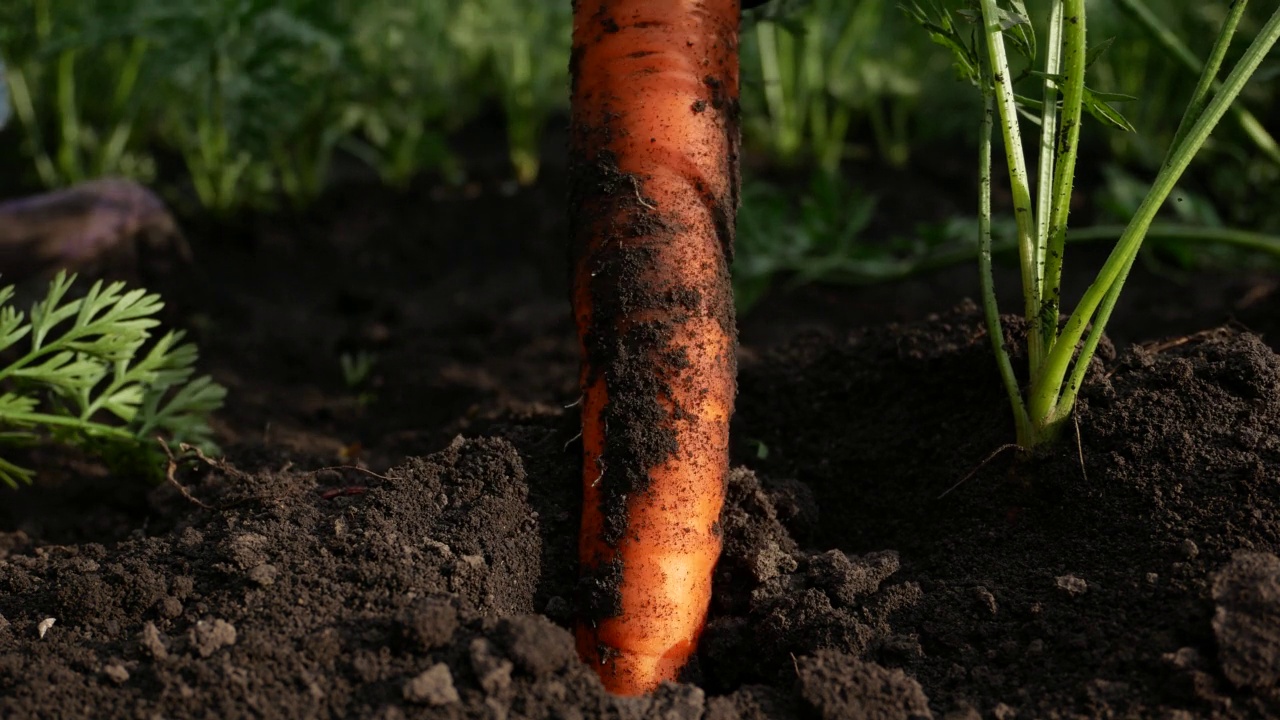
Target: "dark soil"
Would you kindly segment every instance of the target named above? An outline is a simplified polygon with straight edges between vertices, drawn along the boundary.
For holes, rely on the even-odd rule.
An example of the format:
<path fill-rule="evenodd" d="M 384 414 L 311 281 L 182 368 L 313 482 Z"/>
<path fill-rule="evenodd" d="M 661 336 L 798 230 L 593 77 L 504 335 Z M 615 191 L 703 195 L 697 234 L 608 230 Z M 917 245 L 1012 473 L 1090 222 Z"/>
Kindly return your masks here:
<path fill-rule="evenodd" d="M 972 267 L 873 289 L 817 288 L 774 298 L 741 322 L 741 370 L 723 558 L 695 679 L 643 699 L 611 698 L 576 657 L 570 632 L 580 490 L 576 347 L 567 300 L 563 168 L 549 167 L 547 179 L 531 190 L 442 196 L 426 187 L 399 197 L 353 191 L 333 196 L 314 217 L 253 219 L 235 227 L 190 225 L 205 277 L 171 278 L 164 289 L 202 346 L 206 365 L 232 392 L 218 426 L 226 458 L 178 473 L 191 499 L 172 485 L 140 489 L 84 460 L 42 451 L 38 485 L 0 495 L 0 718 L 801 718 L 1263 718 L 1280 716 L 1280 384 L 1278 278 L 1260 273 L 1169 277 L 1138 268 L 1113 326 L 1116 347 L 1099 359 L 1064 443 L 1033 458 L 998 450 L 1013 431 L 979 314 L 962 300 L 975 292 Z M 363 350 L 378 358 L 367 380 L 344 385 L 338 356 Z M 1079 292 L 1098 256 L 1079 252 L 1069 287 Z"/>

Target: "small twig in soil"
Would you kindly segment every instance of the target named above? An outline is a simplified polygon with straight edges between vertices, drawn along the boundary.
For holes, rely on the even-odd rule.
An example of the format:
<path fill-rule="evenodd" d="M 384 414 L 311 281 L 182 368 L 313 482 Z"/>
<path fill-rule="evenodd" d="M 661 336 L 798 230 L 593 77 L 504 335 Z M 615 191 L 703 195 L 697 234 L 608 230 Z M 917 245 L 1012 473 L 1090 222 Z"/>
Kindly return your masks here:
<path fill-rule="evenodd" d="M 960 480 L 953 485 L 938 496 L 938 500 L 942 499 L 965 483 L 991 462 L 998 456 L 1006 451 L 1011 449 L 1018 450 L 1023 449 L 1019 445 L 1012 443 L 1008 443 L 999 447 L 989 455 Z"/>
<path fill-rule="evenodd" d="M 303 474 L 313 476 L 323 472 L 346 470 L 353 470 L 378 479 L 388 482 L 392 482 L 393 478 L 385 475 L 381 475 L 363 467 L 352 465 L 343 465 L 339 466 L 332 466 L 322 467 Z"/>
<path fill-rule="evenodd" d="M 163 449 L 167 457 L 166 481 L 177 489 L 183 497 L 192 503 L 202 508 L 212 510 L 213 507 L 193 496 L 189 490 L 183 485 L 177 481 L 175 475 L 178 463 L 170 448 L 163 438 L 157 436 L 157 440 Z"/>
<path fill-rule="evenodd" d="M 368 492 L 368 486 L 346 486 L 348 487 L 334 488 L 325 491 L 320 494 L 321 499 L 328 500 L 343 496 L 351 496 L 362 495 Z"/>
<path fill-rule="evenodd" d="M 1189 335 L 1173 338 L 1143 346 L 1143 349 L 1153 354 L 1159 354 L 1188 343 L 1197 340 L 1207 337 L 1215 333 L 1217 329 L 1211 329 L 1202 331 Z"/>
<path fill-rule="evenodd" d="M 360 485 L 350 485 L 322 491 L 320 495 L 321 499 L 328 500 L 343 496 L 351 496 L 362 495 L 368 492 L 370 486 Z M 348 465 L 346 466 L 333 466 L 323 467 L 304 474 L 313 478 L 323 472 L 345 470 L 353 470 L 387 482 L 393 482 L 391 477 L 378 474 L 360 466 Z"/>

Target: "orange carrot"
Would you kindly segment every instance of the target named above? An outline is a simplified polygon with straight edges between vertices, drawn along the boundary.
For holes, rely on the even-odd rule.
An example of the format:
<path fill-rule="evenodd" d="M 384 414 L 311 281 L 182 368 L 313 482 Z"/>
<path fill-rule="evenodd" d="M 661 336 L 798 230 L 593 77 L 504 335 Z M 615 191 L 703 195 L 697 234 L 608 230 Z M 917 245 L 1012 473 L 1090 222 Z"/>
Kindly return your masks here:
<path fill-rule="evenodd" d="M 570 193 L 574 312 L 581 345 L 584 506 L 580 539 L 582 572 L 577 649 L 614 694 L 642 694 L 679 675 L 695 650 L 710 600 L 712 573 L 721 549 L 720 515 L 728 469 L 728 429 L 736 388 L 736 329 L 729 273 L 738 196 L 738 0 L 576 0 L 573 30 Z"/>

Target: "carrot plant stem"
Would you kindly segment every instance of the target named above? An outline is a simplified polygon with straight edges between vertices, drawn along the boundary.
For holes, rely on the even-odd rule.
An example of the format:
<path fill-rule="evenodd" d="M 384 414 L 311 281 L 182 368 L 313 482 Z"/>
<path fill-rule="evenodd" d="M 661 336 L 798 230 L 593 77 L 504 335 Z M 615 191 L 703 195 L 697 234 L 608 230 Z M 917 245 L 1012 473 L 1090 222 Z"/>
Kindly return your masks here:
<path fill-rule="evenodd" d="M 1135 254 L 1129 257 L 1120 274 L 1118 281 L 1111 286 L 1101 303 L 1096 317 L 1081 349 L 1076 363 L 1057 403 L 1056 421 L 1049 426 L 1057 426 L 1069 416 L 1087 371 L 1119 296 L 1121 290 L 1137 255 Z"/>
<path fill-rule="evenodd" d="M 1025 403 L 1020 390 L 1005 343 L 995 290 L 992 268 L 991 205 L 991 151 L 995 109 L 992 91 L 984 91 L 984 107 L 979 140 L 979 256 L 980 282 L 985 320 L 1000 374 L 1014 414 L 1017 436 L 1020 442 L 1031 437 L 1031 430 Z M 983 88 L 989 87 L 989 78 L 985 78 Z M 984 66 L 983 73 L 989 75 L 989 69 Z"/>
<path fill-rule="evenodd" d="M 1087 290 L 1065 326 L 1058 342 L 1046 359 L 1039 382 L 1032 388 L 1030 399 L 1031 421 L 1038 426 L 1059 422 L 1069 414 L 1071 407 L 1060 404 L 1062 385 L 1075 350 L 1097 309 L 1117 283 L 1121 284 L 1155 216 L 1198 151 L 1280 37 L 1280 8 L 1277 8 L 1187 134 L 1183 142 L 1173 149 L 1150 190 L 1096 279 Z M 1082 354 L 1076 362 L 1087 364 L 1090 358 Z"/>
<path fill-rule="evenodd" d="M 1045 249 L 1045 265 L 1041 296 L 1040 339 L 1047 353 L 1051 352 L 1057 333 L 1063 256 L 1083 111 L 1084 81 L 1087 54 L 1085 0 L 1055 1 L 1055 7 L 1061 6 L 1064 17 L 1061 50 L 1061 70 L 1065 77 L 1062 87 L 1062 106 L 1060 120 L 1053 146 L 1054 166 L 1052 188 L 1038 188 L 1038 192 L 1051 194 L 1051 212 Z M 1046 95 L 1046 114 L 1053 104 Z M 1057 53 L 1058 47 L 1050 47 L 1050 57 Z"/>
<path fill-rule="evenodd" d="M 1168 223 L 1154 223 L 1148 228 L 1147 237 L 1210 244 L 1220 244 L 1269 254 L 1280 257 L 1280 237 L 1259 232 L 1227 228 L 1198 227 Z M 1070 242 L 1092 242 L 1117 238 L 1123 235 L 1125 226 L 1117 225 L 1100 225 L 1091 227 L 1070 230 L 1067 237 Z"/>
<path fill-rule="evenodd" d="M 1200 77 L 1177 129 L 1170 147 L 1170 155 L 1180 144 L 1193 124 L 1200 116 L 1208 102 L 1211 91 L 1217 82 L 1217 77 L 1242 15 L 1247 4 L 1247 0 L 1237 0 L 1231 4 L 1228 15 L 1211 51 L 1208 61 L 1200 71 Z"/>
<path fill-rule="evenodd" d="M 1044 271 L 1044 249 L 1048 243 L 1053 194 L 1045 191 L 1053 184 L 1056 158 L 1055 150 L 1058 121 L 1057 104 L 1059 93 L 1058 84 L 1054 76 L 1060 73 L 1063 24 L 1063 3 L 1059 1 L 1052 4 L 1046 45 L 1049 49 L 1045 59 L 1045 77 L 1043 83 L 1043 101 L 1041 109 L 1041 136 L 1039 150 L 1039 173 L 1036 187 L 1037 203 L 1036 271 L 1038 279 L 1043 283 Z"/>
<path fill-rule="evenodd" d="M 1033 220 L 1028 176 L 1010 70 L 1003 37 L 1001 21 L 996 0 L 981 0 L 984 33 L 995 92 L 995 102 L 999 114 L 1015 212 L 1025 304 L 1025 316 L 1035 324 L 1040 316 L 1040 288 L 1037 280 Z M 1041 348 L 1038 342 L 1028 344 L 1030 369 L 1034 375 L 1041 363 Z M 1032 331 L 1038 336 L 1039 332 L 1037 325 Z"/>
<path fill-rule="evenodd" d="M 1139 23 L 1151 36 L 1162 49 L 1189 70 L 1198 73 L 1202 71 L 1203 64 L 1191 49 L 1141 0 L 1116 0 L 1117 4 Z M 1280 165 L 1280 145 L 1256 117 L 1248 109 L 1233 105 L 1231 112 L 1242 129 L 1265 156 Z M 1231 7 L 1231 13 L 1242 13 L 1247 0 L 1237 0 Z M 1220 86 L 1214 82 L 1211 86 L 1216 90 Z"/>
<path fill-rule="evenodd" d="M 1280 258 L 1280 236 L 1231 228 L 1198 227 L 1165 222 L 1153 222 L 1147 233 L 1147 239 L 1173 240 L 1204 245 L 1224 245 Z M 979 255 L 977 246 L 967 246 L 962 248 L 949 249 L 914 260 L 905 260 L 891 265 L 877 260 L 873 271 L 849 270 L 832 275 L 837 281 L 855 284 L 882 282 L 904 279 L 966 262 L 973 262 Z M 1114 241 L 1123 235 L 1126 226 L 1110 224 L 1068 230 L 1067 241 L 1069 245 Z M 1016 241 L 992 240 L 991 256 L 1017 252 Z"/>

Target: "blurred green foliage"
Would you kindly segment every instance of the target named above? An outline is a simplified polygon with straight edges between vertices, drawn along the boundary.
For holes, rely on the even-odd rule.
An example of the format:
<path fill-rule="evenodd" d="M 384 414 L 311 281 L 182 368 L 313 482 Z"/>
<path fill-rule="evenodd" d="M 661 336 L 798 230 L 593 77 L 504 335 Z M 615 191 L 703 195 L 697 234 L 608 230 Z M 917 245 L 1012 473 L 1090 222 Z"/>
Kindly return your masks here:
<path fill-rule="evenodd" d="M 526 184 L 537 178 L 541 132 L 549 118 L 566 111 L 571 12 L 569 3 L 528 3 L 521 0 L 184 0 L 8 0 L 0 5 L 0 49 L 25 152 L 41 183 L 52 188 L 108 173 L 153 181 L 158 157 L 180 157 L 193 193 L 206 208 L 219 211 L 273 203 L 281 196 L 300 207 L 314 200 L 324 187 L 335 150 L 342 149 L 370 166 L 388 184 L 402 186 L 419 173 L 438 172 L 457 177 L 448 136 L 492 106 L 504 110 L 513 176 Z"/>
<path fill-rule="evenodd" d="M 818 176 L 839 174 L 843 159 L 873 157 L 886 164 L 929 168 L 931 151 L 966 159 L 974 151 L 981 110 L 977 93 L 957 80 L 948 55 L 894 3 L 844 2 L 837 0 L 777 0 L 771 5 L 748 13 L 743 39 L 743 104 L 747 139 L 776 164 L 810 166 Z M 1090 68 L 1090 84 L 1134 101 L 1114 103 L 1135 129 L 1126 133 L 1097 124 L 1081 138 L 1094 186 L 1086 213 L 1101 223 L 1126 223 L 1134 208 L 1133 187 L 1145 187 L 1167 150 L 1199 73 L 1187 61 L 1207 56 L 1230 3 L 1171 0 L 1090 0 L 1090 47 L 1111 43 Z M 773 273 L 796 282 L 815 278 L 845 283 L 887 279 L 973 259 L 977 236 L 972 217 L 926 219 L 928 209 L 901 231 L 915 239 L 839 241 L 841 250 L 833 253 L 833 239 L 864 230 L 861 220 L 831 228 L 832 237 L 814 237 L 824 215 L 812 206 L 832 188 L 756 186 L 748 177 L 740 220 L 735 282 L 746 308 L 758 300 Z M 1167 217 L 1182 225 L 1206 230 L 1206 236 L 1230 236 L 1230 227 L 1280 234 L 1280 206 L 1274 202 L 1280 167 L 1267 142 L 1280 126 L 1246 119 L 1280 117 L 1280 60 L 1265 64 L 1238 102 L 1234 121 L 1221 123 L 1171 204 Z M 1149 256 L 1158 254 L 1182 267 L 1273 262 L 1275 242 L 1269 239 L 1261 259 L 1255 242 L 1218 243 L 1153 236 Z M 876 190 L 875 179 L 866 179 L 845 192 L 845 218 L 859 220 Z M 1229 69 L 1259 29 L 1265 10 L 1246 14 L 1225 66 Z M 1040 43 L 1045 41 L 1049 0 L 1025 0 Z M 966 0 L 918 0 L 922 5 L 948 7 L 960 22 L 970 22 Z M 1163 27 L 1138 20 L 1142 8 Z M 932 204 L 921 196 L 922 210 Z"/>
<path fill-rule="evenodd" d="M 5 135 L 20 139 L 31 175 L 51 188 L 106 173 L 154 181 L 161 167 L 167 180 L 180 168 L 192 195 L 219 212 L 285 201 L 304 207 L 324 189 L 336 151 L 355 158 L 390 185 L 402 187 L 424 172 L 462 181 L 464 166 L 451 148 L 450 137 L 488 111 L 502 110 L 511 176 L 527 184 L 538 176 L 542 132 L 567 111 L 570 0 L 60 0 L 7 0 L 0 4 L 0 44 L 13 116 Z M 835 0 L 777 0 L 745 13 L 742 36 L 742 97 L 746 150 L 758 161 L 836 175 L 850 157 L 901 165 L 929 165 L 931 152 L 963 157 L 974 144 L 977 102 L 970 89 L 955 81 L 947 59 L 893 2 Z M 1158 162 L 1175 125 L 1168 114 L 1183 105 L 1196 78 L 1115 0 L 1098 0 L 1090 5 L 1092 38 L 1116 40 L 1092 69 L 1098 87 L 1140 98 L 1119 106 L 1138 131 L 1093 133 L 1093 151 L 1140 177 Z M 1201 160 L 1198 192 L 1217 208 L 1222 222 L 1280 231 L 1280 212 L 1258 200 L 1259 188 L 1273 187 L 1280 170 L 1235 124 L 1224 123 Z M 1206 55 L 1227 3 L 1147 0 L 1146 4 L 1194 54 Z M 1280 63 L 1272 62 L 1246 92 L 1245 104 L 1261 119 L 1280 115 L 1275 79 Z M 1240 48 L 1257 29 L 1258 18 L 1251 11 L 1240 29 Z M 1027 0 L 1033 18 L 1046 18 L 1047 0 Z M 928 0 L 959 8 L 962 0 Z"/>

